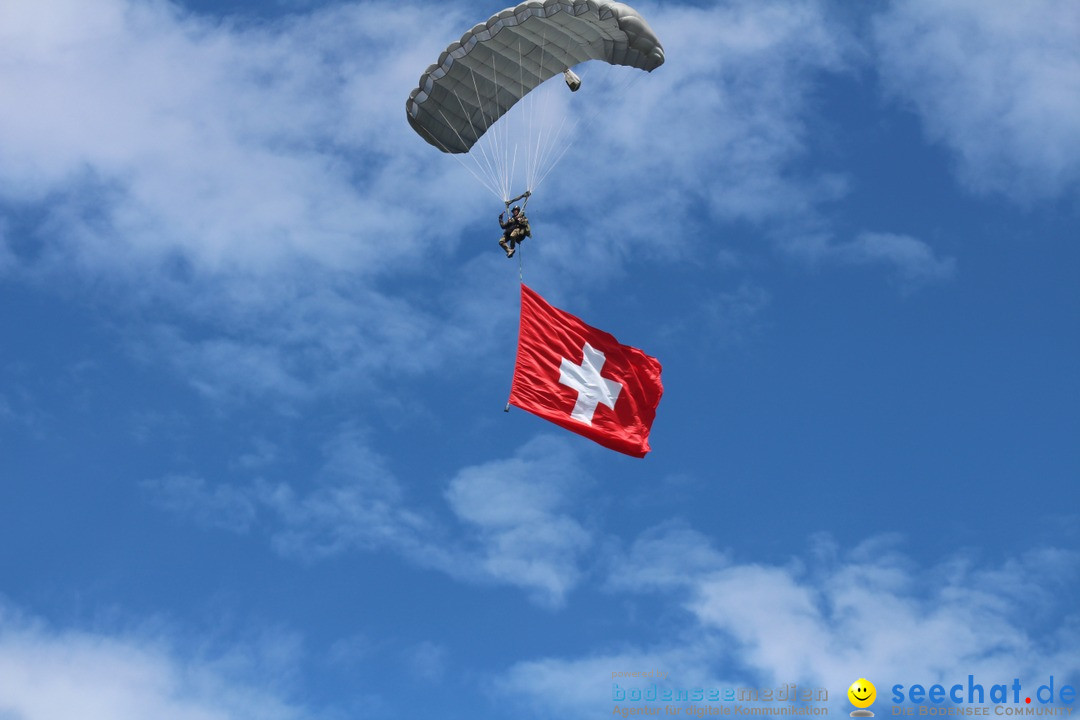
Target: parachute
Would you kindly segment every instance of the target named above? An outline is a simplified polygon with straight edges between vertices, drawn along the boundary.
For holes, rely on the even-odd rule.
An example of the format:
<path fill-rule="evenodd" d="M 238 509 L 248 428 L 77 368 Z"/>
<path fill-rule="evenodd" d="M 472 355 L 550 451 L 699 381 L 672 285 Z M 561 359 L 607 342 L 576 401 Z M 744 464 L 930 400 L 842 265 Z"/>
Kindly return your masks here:
<path fill-rule="evenodd" d="M 422 75 L 406 104 L 407 120 L 423 139 L 443 152 L 457 155 L 469 152 L 507 112 L 547 80 L 561 73 L 571 90 L 577 90 L 582 81 L 571 68 L 592 59 L 651 72 L 664 62 L 664 51 L 655 33 L 633 7 L 609 0 L 530 0 L 500 12 L 466 32 L 459 41 L 452 43 Z M 517 160 L 517 146 L 511 156 L 509 138 L 495 138 L 475 162 L 487 179 L 486 184 L 505 201 L 509 199 L 508 166 Z M 538 147 L 546 131 L 549 143 L 552 134 L 543 123 L 530 121 L 523 163 L 530 165 L 529 192 L 545 173 L 539 167 L 545 153 Z M 562 155 L 548 152 L 545 158 L 553 165 Z"/>

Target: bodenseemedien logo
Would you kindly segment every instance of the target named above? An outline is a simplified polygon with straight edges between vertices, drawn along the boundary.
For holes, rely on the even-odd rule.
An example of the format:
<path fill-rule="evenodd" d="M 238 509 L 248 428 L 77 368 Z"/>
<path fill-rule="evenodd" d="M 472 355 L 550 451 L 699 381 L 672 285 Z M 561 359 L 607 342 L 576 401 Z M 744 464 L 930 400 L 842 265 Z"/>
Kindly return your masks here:
<path fill-rule="evenodd" d="M 856 709 L 850 713 L 850 717 L 874 717 L 874 713 L 868 709 L 874 702 L 876 698 L 876 688 L 871 682 L 864 678 L 859 678 L 848 688 L 848 696 L 849 700 Z"/>

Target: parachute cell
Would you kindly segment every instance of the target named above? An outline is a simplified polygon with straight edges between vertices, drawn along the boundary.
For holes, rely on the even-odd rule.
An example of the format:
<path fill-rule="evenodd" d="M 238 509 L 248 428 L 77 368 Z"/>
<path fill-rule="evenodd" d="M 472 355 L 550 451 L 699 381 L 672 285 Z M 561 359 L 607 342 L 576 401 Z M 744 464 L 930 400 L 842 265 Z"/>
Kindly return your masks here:
<path fill-rule="evenodd" d="M 504 113 L 546 80 L 590 59 L 651 71 L 664 63 L 663 47 L 645 20 L 632 8 L 622 3 L 603 0 L 531 0 L 504 10 L 465 33 L 459 41 L 451 44 L 420 78 L 419 86 L 411 93 L 406 105 L 408 122 L 421 137 L 445 153 L 466 153 Z M 571 84 L 572 72 L 566 79 Z"/>

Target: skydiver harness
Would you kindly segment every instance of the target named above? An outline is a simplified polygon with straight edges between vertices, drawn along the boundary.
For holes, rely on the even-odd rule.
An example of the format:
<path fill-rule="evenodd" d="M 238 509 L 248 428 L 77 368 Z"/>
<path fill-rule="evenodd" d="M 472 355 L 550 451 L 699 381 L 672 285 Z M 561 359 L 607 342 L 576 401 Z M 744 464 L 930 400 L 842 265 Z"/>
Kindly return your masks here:
<path fill-rule="evenodd" d="M 528 200 L 531 196 L 531 191 L 525 191 L 524 193 L 514 198 L 504 201 L 506 209 L 500 216 L 500 224 L 504 229 L 503 240 L 508 240 L 512 243 L 520 243 L 527 236 L 531 235 L 529 224 L 525 212 Z M 501 222 L 504 214 L 509 214 L 509 210 L 512 203 L 516 202 L 519 200 L 524 200 L 520 209 L 520 215 L 516 217 L 510 214 L 505 225 Z"/>
<path fill-rule="evenodd" d="M 523 200 L 521 211 L 524 215 L 525 208 L 532 193 L 530 190 L 526 190 L 524 193 L 514 198 L 504 201 L 506 212 L 509 212 L 510 206 L 519 200 Z"/>

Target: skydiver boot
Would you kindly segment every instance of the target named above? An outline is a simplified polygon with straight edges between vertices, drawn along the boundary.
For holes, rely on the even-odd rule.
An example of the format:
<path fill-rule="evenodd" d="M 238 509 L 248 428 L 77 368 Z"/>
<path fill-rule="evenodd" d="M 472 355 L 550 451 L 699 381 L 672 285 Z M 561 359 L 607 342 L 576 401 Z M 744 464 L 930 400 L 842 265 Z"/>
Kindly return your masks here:
<path fill-rule="evenodd" d="M 508 258 L 512 257 L 514 253 L 514 249 L 509 246 L 506 239 L 502 238 L 499 242 L 499 244 L 504 250 Z"/>

